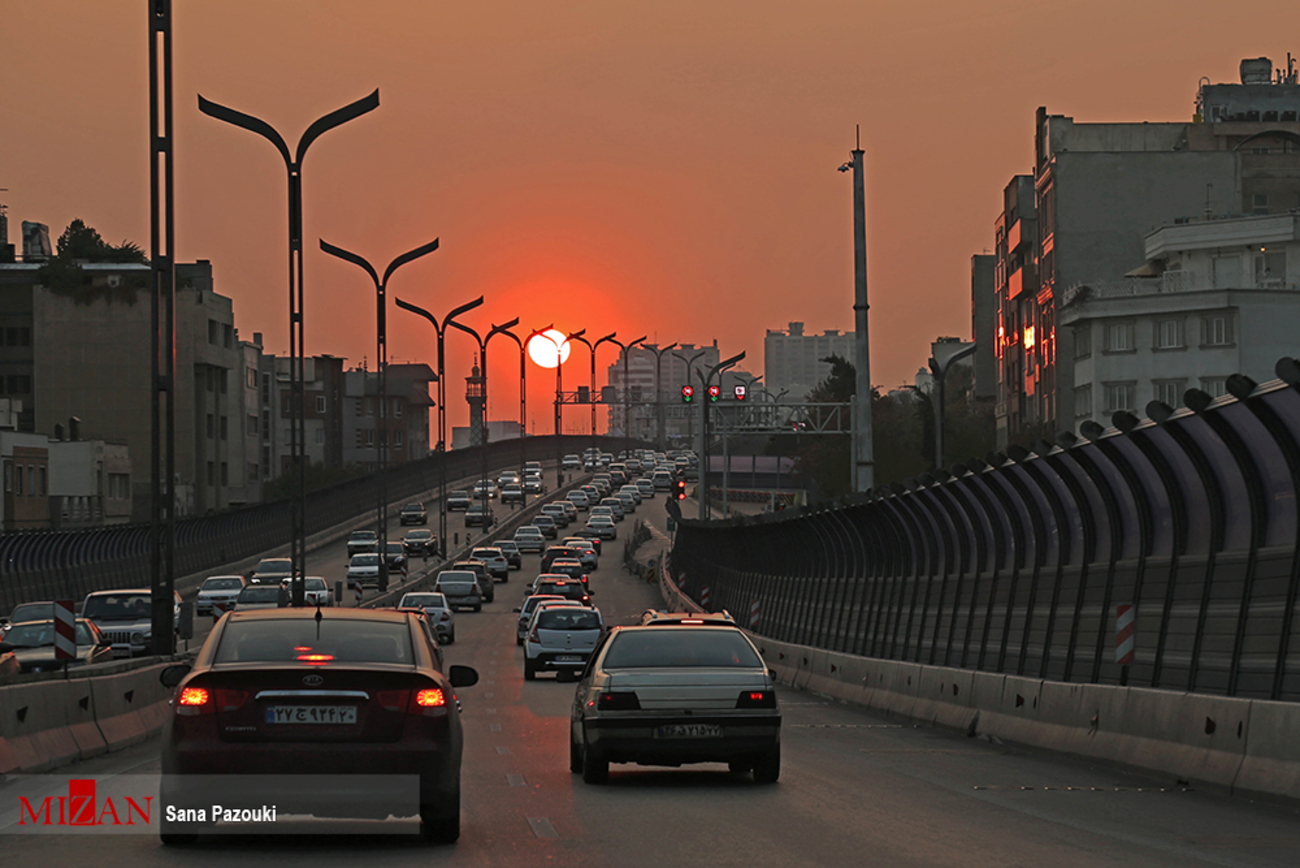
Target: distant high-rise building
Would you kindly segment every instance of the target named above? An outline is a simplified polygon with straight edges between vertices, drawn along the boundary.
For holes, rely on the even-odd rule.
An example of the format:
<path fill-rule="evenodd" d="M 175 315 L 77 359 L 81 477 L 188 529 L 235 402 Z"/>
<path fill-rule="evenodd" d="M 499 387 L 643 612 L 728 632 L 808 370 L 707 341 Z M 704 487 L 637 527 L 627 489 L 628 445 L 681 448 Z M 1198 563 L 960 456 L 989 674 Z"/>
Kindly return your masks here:
<path fill-rule="evenodd" d="M 790 322 L 788 330 L 767 329 L 764 345 L 764 386 L 773 396 L 786 391 L 783 401 L 800 401 L 819 383 L 829 377 L 831 366 L 823 360 L 835 354 L 851 363 L 855 357 L 854 333 L 828 329 L 819 335 L 804 335 L 804 322 Z"/>

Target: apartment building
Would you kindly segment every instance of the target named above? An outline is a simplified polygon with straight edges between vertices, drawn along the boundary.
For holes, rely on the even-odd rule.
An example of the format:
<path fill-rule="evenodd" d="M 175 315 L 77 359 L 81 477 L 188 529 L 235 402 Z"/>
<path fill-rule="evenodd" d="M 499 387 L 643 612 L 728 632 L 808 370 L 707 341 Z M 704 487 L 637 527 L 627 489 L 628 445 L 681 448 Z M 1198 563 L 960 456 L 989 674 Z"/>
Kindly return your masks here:
<path fill-rule="evenodd" d="M 764 379 L 767 390 L 774 395 L 785 391 L 784 401 L 799 401 L 804 399 L 809 391 L 830 375 L 831 366 L 823 360 L 835 354 L 851 362 L 855 357 L 854 333 L 828 329 L 819 335 L 805 334 L 803 322 L 790 322 L 787 330 L 767 329 L 764 344 Z"/>

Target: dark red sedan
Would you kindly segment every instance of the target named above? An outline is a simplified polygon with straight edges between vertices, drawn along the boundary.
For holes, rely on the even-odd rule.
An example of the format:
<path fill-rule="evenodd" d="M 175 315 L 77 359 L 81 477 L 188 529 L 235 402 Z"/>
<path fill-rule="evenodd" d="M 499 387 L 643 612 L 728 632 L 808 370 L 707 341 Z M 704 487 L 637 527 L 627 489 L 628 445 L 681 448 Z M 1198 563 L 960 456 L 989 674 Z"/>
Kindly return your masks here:
<path fill-rule="evenodd" d="M 164 685 L 176 688 L 162 746 L 163 805 L 177 806 L 181 822 L 163 822 L 164 844 L 191 843 L 201 833 L 225 831 L 200 811 L 216 802 L 213 787 L 224 786 L 224 805 L 275 804 L 279 814 L 381 819 L 418 814 L 425 839 L 450 843 L 459 837 L 460 775 L 463 737 L 454 688 L 476 684 L 479 675 L 471 667 L 453 666 L 443 674 L 437 648 L 415 614 L 397 611 L 289 608 L 229 613 L 212 631 L 193 664 L 168 667 L 161 675 Z"/>

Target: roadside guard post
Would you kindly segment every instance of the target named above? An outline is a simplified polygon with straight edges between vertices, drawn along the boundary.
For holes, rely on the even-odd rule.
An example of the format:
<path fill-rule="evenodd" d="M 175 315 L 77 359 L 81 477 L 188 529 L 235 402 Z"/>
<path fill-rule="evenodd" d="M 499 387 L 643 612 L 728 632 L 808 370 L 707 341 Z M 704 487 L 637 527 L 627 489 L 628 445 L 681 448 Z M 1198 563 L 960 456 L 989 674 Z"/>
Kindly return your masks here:
<path fill-rule="evenodd" d="M 74 602 L 70 600 L 54 601 L 53 608 L 55 635 L 55 660 L 66 661 L 75 659 L 76 653 Z"/>
<path fill-rule="evenodd" d="M 1133 605 L 1125 603 L 1116 605 L 1116 639 L 1115 662 L 1121 665 L 1121 686 L 1127 685 L 1128 667 L 1134 662 L 1135 636 L 1135 614 Z"/>

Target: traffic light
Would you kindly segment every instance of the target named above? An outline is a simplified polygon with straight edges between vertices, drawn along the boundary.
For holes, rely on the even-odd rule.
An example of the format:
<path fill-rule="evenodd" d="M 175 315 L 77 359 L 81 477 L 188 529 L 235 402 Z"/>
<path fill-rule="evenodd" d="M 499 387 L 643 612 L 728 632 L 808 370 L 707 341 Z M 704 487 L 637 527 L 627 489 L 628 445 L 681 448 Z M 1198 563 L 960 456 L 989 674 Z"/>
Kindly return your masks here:
<path fill-rule="evenodd" d="M 744 385 L 736 385 L 734 388 L 734 392 L 735 400 L 740 401 L 745 401 L 747 394 L 747 387 Z"/>
<path fill-rule="evenodd" d="M 674 483 L 674 491 L 675 499 L 680 501 L 686 499 L 686 481 L 683 479 L 677 479 Z"/>
<path fill-rule="evenodd" d="M 708 388 L 708 397 L 711 402 L 716 402 L 720 396 L 720 387 L 716 385 L 710 385 Z"/>
<path fill-rule="evenodd" d="M 683 385 L 681 388 L 681 397 L 683 403 L 691 403 L 693 399 L 694 393 L 693 385 Z"/>

